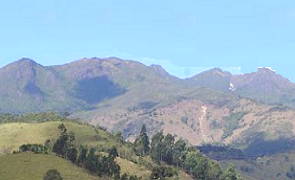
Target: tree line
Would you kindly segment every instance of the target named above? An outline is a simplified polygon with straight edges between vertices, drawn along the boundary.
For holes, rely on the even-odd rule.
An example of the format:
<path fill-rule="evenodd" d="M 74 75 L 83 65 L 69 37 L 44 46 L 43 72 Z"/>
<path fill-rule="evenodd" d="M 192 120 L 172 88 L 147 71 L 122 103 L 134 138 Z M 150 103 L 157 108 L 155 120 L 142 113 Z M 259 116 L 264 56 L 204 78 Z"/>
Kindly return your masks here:
<path fill-rule="evenodd" d="M 181 139 L 176 141 L 175 136 L 170 134 L 164 135 L 162 131 L 155 134 L 152 138 L 150 143 L 145 125 L 143 125 L 139 135 L 136 139 L 134 143 L 134 149 L 137 155 L 142 156 L 150 155 L 153 160 L 158 163 L 164 162 L 169 165 L 172 165 L 182 169 L 189 174 L 194 178 L 200 180 L 236 180 L 240 179 L 239 175 L 235 171 L 234 167 L 229 167 L 226 171 L 222 171 L 220 167 L 217 162 L 211 160 L 203 156 L 199 151 L 192 147 L 189 147 L 185 141 Z M 157 174 L 166 174 L 164 173 L 154 173 Z M 163 167 L 162 170 L 156 170 L 159 171 L 163 171 Z"/>

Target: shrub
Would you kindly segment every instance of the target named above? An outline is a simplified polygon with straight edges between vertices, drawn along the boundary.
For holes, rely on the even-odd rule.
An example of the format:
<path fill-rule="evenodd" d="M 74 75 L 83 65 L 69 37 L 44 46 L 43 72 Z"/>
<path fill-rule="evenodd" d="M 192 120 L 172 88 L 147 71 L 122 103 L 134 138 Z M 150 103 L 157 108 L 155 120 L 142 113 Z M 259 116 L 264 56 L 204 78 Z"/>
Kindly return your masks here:
<path fill-rule="evenodd" d="M 43 178 L 43 180 L 63 180 L 63 179 L 60 173 L 55 169 L 50 169 L 52 170 L 48 170 Z"/>

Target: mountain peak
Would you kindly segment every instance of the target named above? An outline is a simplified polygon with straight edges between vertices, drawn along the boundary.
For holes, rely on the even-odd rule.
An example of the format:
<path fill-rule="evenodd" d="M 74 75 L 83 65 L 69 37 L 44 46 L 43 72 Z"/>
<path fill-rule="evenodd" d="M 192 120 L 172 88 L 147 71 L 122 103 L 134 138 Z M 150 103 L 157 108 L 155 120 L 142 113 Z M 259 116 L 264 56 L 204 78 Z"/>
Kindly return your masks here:
<path fill-rule="evenodd" d="M 205 75 L 204 74 L 210 75 L 209 74 L 216 76 L 225 77 L 230 77 L 231 75 L 232 74 L 226 71 L 221 70 L 223 69 L 217 68 L 213 68 L 211 69 L 210 69 L 201 73 L 195 76 L 203 75 L 201 74 Z"/>
<path fill-rule="evenodd" d="M 166 70 L 160 65 L 157 65 L 154 64 L 150 65 L 151 68 L 158 72 L 167 74 Z"/>
<path fill-rule="evenodd" d="M 43 66 L 39 64 L 33 60 L 29 58 L 22 58 L 18 60 L 7 65 L 2 68 L 7 69 L 29 69 L 27 68 L 31 69 L 36 66 Z"/>
<path fill-rule="evenodd" d="M 257 70 L 257 72 L 264 73 L 276 73 L 276 71 L 271 68 L 273 67 L 258 67 Z"/>
<path fill-rule="evenodd" d="M 207 71 L 216 72 L 225 72 L 221 69 L 216 67 L 214 68 L 213 68 Z"/>
<path fill-rule="evenodd" d="M 37 63 L 33 60 L 29 58 L 24 58 L 26 57 L 22 58 L 15 62 L 17 64 L 27 64 L 32 65 L 36 65 L 39 63 Z"/>

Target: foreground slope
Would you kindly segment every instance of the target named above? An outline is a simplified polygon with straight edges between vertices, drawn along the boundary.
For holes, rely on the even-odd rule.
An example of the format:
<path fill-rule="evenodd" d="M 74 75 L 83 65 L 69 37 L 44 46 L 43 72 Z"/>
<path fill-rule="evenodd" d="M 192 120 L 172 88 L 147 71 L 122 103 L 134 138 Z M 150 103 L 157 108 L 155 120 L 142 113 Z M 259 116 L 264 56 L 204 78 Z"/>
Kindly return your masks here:
<path fill-rule="evenodd" d="M 61 174 L 64 180 L 101 180 L 105 178 L 96 177 L 91 175 L 85 170 L 76 166 L 70 162 L 66 160 L 53 155 L 49 155 L 28 153 L 19 153 L 21 154 L 0 155 L 0 179 L 7 180 L 41 180 L 48 170 L 53 169 L 57 169 Z"/>

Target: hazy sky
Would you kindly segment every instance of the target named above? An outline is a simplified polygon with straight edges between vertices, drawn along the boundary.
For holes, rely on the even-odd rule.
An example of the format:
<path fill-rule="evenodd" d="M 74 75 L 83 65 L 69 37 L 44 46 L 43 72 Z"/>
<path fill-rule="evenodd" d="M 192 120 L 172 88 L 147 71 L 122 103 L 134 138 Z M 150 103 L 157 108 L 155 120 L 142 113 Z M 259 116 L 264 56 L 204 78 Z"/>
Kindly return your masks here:
<path fill-rule="evenodd" d="M 242 1 L 234 0 L 91 0 L 2 0 L 0 7 L 0 67 L 22 57 L 29 57 L 44 65 L 60 64 L 84 57 L 96 57 L 117 56 L 123 58 L 138 60 L 147 64 L 160 64 L 171 73 L 180 77 L 189 76 L 204 69 L 215 67 L 221 67 L 235 73 L 255 71 L 258 66 L 271 66 L 280 73 L 294 81 L 295 75 L 295 0 L 246 0 Z"/>

